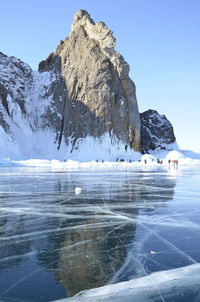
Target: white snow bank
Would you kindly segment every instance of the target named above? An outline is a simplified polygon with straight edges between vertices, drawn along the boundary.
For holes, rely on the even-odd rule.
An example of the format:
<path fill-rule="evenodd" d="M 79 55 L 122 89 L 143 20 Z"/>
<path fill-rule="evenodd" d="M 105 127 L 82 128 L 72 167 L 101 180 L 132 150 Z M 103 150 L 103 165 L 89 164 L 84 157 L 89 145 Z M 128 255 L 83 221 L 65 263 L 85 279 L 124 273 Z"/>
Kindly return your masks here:
<path fill-rule="evenodd" d="M 73 301 L 74 302 L 82 301 L 93 302 L 124 302 L 122 301 L 131 302 L 140 302 L 144 301 L 146 302 L 161 301 L 165 301 L 165 297 L 169 301 L 175 301 L 178 297 L 178 301 L 183 297 L 185 300 L 190 301 L 190 295 L 198 295 L 200 290 L 200 264 L 194 264 L 185 267 L 169 270 L 154 273 L 147 276 L 121 283 L 113 284 L 90 290 L 81 292 L 77 295 L 72 298 L 68 298 L 59 300 L 56 301 L 62 302 L 66 301 L 67 302 Z"/>
<path fill-rule="evenodd" d="M 122 159 L 126 161 L 133 160 L 140 160 L 141 154 L 135 151 L 129 147 L 125 150 L 125 145 L 114 136 L 110 136 L 109 133 L 105 133 L 105 134 L 98 138 L 96 138 L 89 136 L 83 139 L 79 138 L 73 147 L 73 142 L 68 141 L 70 142 L 66 148 L 66 159 L 77 160 L 81 162 L 84 161 L 84 162 L 93 160 L 106 161 L 116 161 L 117 159 L 121 160 Z"/>
<path fill-rule="evenodd" d="M 125 145 L 115 137 L 111 136 L 107 133 L 98 138 L 91 137 L 89 136 L 83 139 L 78 138 L 74 144 L 74 138 L 68 137 L 68 145 L 63 140 L 58 151 L 58 143 L 54 143 L 56 134 L 50 129 L 46 129 L 33 131 L 26 120 L 22 119 L 21 121 L 20 128 L 13 124 L 12 133 L 15 133 L 15 140 L 11 139 L 2 129 L 2 135 L 0 126 L 0 158 L 8 157 L 14 160 L 19 160 L 38 159 L 66 161 L 71 160 L 83 162 L 87 162 L 93 160 L 116 161 L 116 159 L 128 161 L 131 160 L 140 160 L 141 154 L 128 147 L 125 150 Z"/>
<path fill-rule="evenodd" d="M 169 160 L 171 161 L 171 165 L 173 165 L 173 160 L 178 160 L 178 164 L 181 165 L 199 165 L 200 163 L 200 154 L 194 153 L 196 152 L 188 151 L 184 151 L 178 150 L 180 151 L 171 151 L 165 155 L 164 162 L 165 164 L 169 162 Z"/>
<path fill-rule="evenodd" d="M 104 169 L 108 170 L 109 169 L 131 169 L 136 168 L 141 166 L 141 164 L 139 161 L 131 162 L 132 163 L 126 162 L 98 161 L 82 162 L 71 160 L 65 161 L 67 162 L 63 162 L 56 160 L 47 160 L 33 159 L 29 159 L 31 160 L 19 161 L 11 161 L 11 163 L 18 164 L 21 166 L 38 167 L 49 167 L 55 169 L 61 169 L 66 170 L 77 169 L 81 168 L 82 169 L 99 170 Z"/>
<path fill-rule="evenodd" d="M 165 158 L 168 160 L 177 160 L 184 159 L 185 157 L 183 153 L 179 151 L 174 150 L 172 151 L 171 151 L 167 154 Z"/>
<path fill-rule="evenodd" d="M 60 156 L 59 160 L 55 159 L 41 159 L 45 158 L 45 154 L 40 153 L 40 157 L 36 158 L 21 160 L 12 160 L 7 157 L 0 159 L 0 166 L 18 166 L 41 167 L 48 167 L 54 169 L 61 169 L 65 170 L 76 169 L 108 169 L 127 170 L 155 168 L 155 169 L 163 167 L 168 169 L 169 167 L 174 166 L 173 160 L 178 160 L 178 167 L 195 166 L 200 166 L 200 154 L 190 151 L 182 150 L 176 151 L 164 151 L 154 152 L 154 155 L 150 154 L 146 154 L 142 155 L 138 153 L 131 150 L 128 150 L 124 157 L 120 156 L 125 152 L 121 149 L 120 151 L 117 146 L 113 146 L 112 155 L 106 161 L 106 155 L 110 154 L 109 153 L 107 148 L 103 154 L 103 145 L 100 150 L 100 145 L 99 147 L 99 154 L 96 149 L 92 149 L 91 153 L 89 155 L 89 149 L 85 149 L 85 153 L 82 146 L 80 150 L 76 150 L 71 159 L 66 160 L 62 160 L 63 156 Z M 97 160 L 87 161 L 83 159 L 91 156 L 93 151 L 96 156 L 97 156 Z M 52 158 L 55 158 L 56 148 L 53 151 L 53 147 L 51 151 Z M 61 147 L 61 151 L 60 155 L 63 155 L 64 151 Z M 117 158 L 119 160 L 123 158 L 126 161 L 116 161 Z M 96 145 L 97 149 L 99 141 Z M 162 164 L 158 163 L 162 160 Z M 88 148 L 89 148 L 89 140 L 88 142 Z M 45 141 L 43 145 L 45 146 Z M 34 147 L 37 149 L 37 146 Z M 78 160 L 74 159 L 78 158 Z"/>
<path fill-rule="evenodd" d="M 101 162 L 92 161 L 90 162 L 82 162 L 70 160 L 63 162 L 56 160 L 47 160 L 33 159 L 22 161 L 13 161 L 9 159 L 0 160 L 0 167 L 4 167 L 17 166 L 45 168 L 56 170 L 62 170 L 67 171 L 75 169 L 96 170 L 150 170 L 164 169 L 168 170 L 170 166 L 176 168 L 178 167 L 172 163 L 167 165 L 167 161 L 163 161 L 163 164 L 159 164 L 156 162 L 151 162 L 146 164 L 143 162 L 130 162 L 132 163 L 126 162 L 107 162 L 109 161 Z M 181 161 L 178 165 L 179 168 L 186 168 L 190 166 L 196 166 L 200 167 L 200 160 L 194 160 L 185 158 L 187 159 Z"/>

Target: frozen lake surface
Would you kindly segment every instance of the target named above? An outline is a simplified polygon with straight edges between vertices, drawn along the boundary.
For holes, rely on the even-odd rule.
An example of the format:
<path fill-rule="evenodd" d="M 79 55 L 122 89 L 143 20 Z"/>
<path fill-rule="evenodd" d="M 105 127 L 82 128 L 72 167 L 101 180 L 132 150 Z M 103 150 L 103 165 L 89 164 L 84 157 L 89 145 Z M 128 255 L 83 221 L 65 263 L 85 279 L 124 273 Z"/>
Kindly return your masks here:
<path fill-rule="evenodd" d="M 191 301 L 200 302 L 200 168 L 178 168 L 174 167 L 155 169 L 151 172 L 148 168 L 132 170 L 110 170 L 91 171 L 82 169 L 61 171 L 48 168 L 6 167 L 0 169 L 0 301 L 10 302 L 51 301 L 73 296 L 83 290 L 87 291 L 69 301 L 134 301 L 154 302 L 163 301 Z"/>

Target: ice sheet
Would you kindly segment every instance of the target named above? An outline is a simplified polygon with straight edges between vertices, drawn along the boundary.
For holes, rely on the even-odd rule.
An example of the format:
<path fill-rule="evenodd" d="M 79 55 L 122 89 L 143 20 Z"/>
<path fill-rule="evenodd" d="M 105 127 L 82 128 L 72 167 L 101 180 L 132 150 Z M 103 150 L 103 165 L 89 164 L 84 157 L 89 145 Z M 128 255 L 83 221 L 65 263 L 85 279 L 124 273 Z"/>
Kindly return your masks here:
<path fill-rule="evenodd" d="M 198 277 L 200 258 L 200 192 L 199 188 L 200 174 L 199 169 L 175 169 L 135 170 L 77 169 L 66 170 L 62 169 L 53 170 L 49 167 L 5 167 L 0 170 L 0 300 L 6 301 L 49 301 L 73 296 L 81 291 L 101 287 L 101 289 L 86 292 L 75 299 L 81 299 L 87 301 L 101 301 L 100 292 L 104 295 L 102 301 L 116 297 L 117 301 L 123 301 L 133 297 L 145 295 L 150 299 L 145 301 L 172 301 L 172 292 L 180 298 L 190 297 L 190 300 L 179 300 L 185 302 L 198 300 Z M 77 195 L 75 188 L 81 188 L 81 193 Z M 97 295 L 94 300 L 93 295 Z"/>

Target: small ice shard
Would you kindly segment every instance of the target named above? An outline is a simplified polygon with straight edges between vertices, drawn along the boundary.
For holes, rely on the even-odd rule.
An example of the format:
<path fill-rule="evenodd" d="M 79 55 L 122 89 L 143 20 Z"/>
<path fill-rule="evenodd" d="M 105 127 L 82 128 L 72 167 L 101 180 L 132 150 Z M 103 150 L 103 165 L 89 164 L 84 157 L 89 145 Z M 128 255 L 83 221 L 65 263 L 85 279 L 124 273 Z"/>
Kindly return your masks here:
<path fill-rule="evenodd" d="M 150 251 L 151 254 L 155 254 L 156 252 L 152 250 L 153 251 Z"/>
<path fill-rule="evenodd" d="M 82 188 L 80 187 L 75 187 L 75 194 L 78 195 L 82 192 Z"/>

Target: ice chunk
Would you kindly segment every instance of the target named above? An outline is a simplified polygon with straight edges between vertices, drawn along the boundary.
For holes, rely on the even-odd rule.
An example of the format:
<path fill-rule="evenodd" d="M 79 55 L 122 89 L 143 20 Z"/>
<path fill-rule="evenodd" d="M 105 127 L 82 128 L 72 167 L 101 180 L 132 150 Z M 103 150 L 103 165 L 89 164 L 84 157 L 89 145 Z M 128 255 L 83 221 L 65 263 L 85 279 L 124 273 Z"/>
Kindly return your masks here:
<path fill-rule="evenodd" d="M 75 194 L 77 195 L 81 194 L 82 190 L 82 188 L 80 187 L 75 187 Z"/>
<path fill-rule="evenodd" d="M 179 301 L 199 301 L 200 293 L 200 264 L 195 264 L 189 266 L 171 270 L 158 272 L 151 274 L 147 276 L 125 282 L 123 282 L 81 292 L 77 295 L 72 298 L 70 298 L 59 300 L 61 302 L 68 301 L 72 301 L 76 302 L 81 301 L 94 302 L 124 302 L 122 301 L 131 302 L 139 302 L 143 301 L 147 302 L 160 301 L 176 301 L 179 297 Z M 180 299 L 184 298 L 184 300 L 180 300 Z M 196 298 L 197 300 L 193 300 Z"/>

